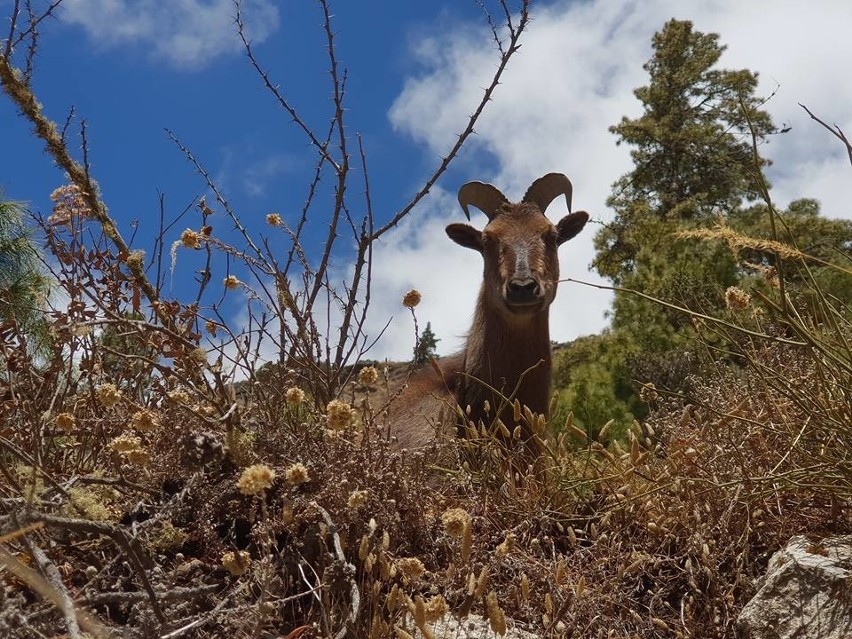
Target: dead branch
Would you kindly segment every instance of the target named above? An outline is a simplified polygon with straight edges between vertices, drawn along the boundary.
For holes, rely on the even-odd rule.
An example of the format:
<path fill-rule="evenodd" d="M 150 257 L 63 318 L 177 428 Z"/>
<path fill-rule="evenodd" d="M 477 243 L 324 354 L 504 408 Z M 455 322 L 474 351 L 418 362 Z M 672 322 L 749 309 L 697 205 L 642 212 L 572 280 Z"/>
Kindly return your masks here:
<path fill-rule="evenodd" d="M 63 610 L 63 602 L 60 594 L 42 577 L 34 570 L 30 568 L 0 546 L 0 564 L 4 565 L 8 570 L 46 600 L 50 602 L 59 608 Z M 111 639 L 115 636 L 108 630 L 91 614 L 83 610 L 76 610 L 76 619 L 80 626 L 98 639 Z"/>
<path fill-rule="evenodd" d="M 7 57 L 3 56 L 0 60 L 0 83 L 6 93 L 35 128 L 35 132 L 44 142 L 49 153 L 59 167 L 66 171 L 70 179 L 80 190 L 94 218 L 98 221 L 107 237 L 115 244 L 120 254 L 129 255 L 131 251 L 129 246 L 123 238 L 100 196 L 99 188 L 89 175 L 85 167 L 72 158 L 67 147 L 59 134 L 56 124 L 44 115 L 42 108 L 30 88 L 23 80 L 21 72 L 13 66 Z M 137 284 L 151 304 L 159 300 L 159 295 L 148 279 L 141 264 L 127 264 Z M 162 319 L 168 323 L 168 317 L 163 315 Z"/>
<path fill-rule="evenodd" d="M 142 584 L 154 612 L 157 617 L 163 624 L 166 620 L 156 594 L 146 572 L 145 566 L 150 560 L 143 562 L 141 549 L 134 547 L 134 543 L 119 526 L 81 519 L 71 519 L 44 514 L 32 511 L 19 514 L 20 521 L 25 524 L 41 522 L 46 526 L 64 529 L 72 531 L 104 536 L 109 538 L 125 552 L 131 566 Z"/>
<path fill-rule="evenodd" d="M 77 619 L 74 603 L 55 564 L 50 560 L 44 552 L 28 535 L 24 535 L 23 539 L 31 555 L 49 584 L 56 594 L 58 602 L 57 606 L 62 613 L 69 634 L 72 639 L 83 639 Z"/>
<path fill-rule="evenodd" d="M 133 591 L 131 592 L 110 592 L 98 593 L 77 599 L 76 603 L 80 605 L 93 606 L 108 604 L 128 604 L 139 603 L 149 598 L 148 593 L 143 591 Z M 220 584 L 206 584 L 190 588 L 182 588 L 178 587 L 156 592 L 159 601 L 183 601 L 206 596 L 213 594 L 222 589 Z"/>
<path fill-rule="evenodd" d="M 337 558 L 350 572 L 347 578 L 350 585 L 350 590 L 351 608 L 346 620 L 349 624 L 354 624 L 357 618 L 358 611 L 360 607 L 360 592 L 356 581 L 353 577 L 355 573 L 355 566 L 347 561 L 341 545 L 340 538 L 335 525 L 329 513 L 316 502 L 312 502 L 312 506 L 320 513 L 327 526 L 332 537 L 335 554 Z M 335 639 L 342 639 L 346 634 L 348 630 L 344 625 L 335 636 Z"/>
<path fill-rule="evenodd" d="M 831 126 L 817 116 L 803 104 L 799 103 L 809 116 L 841 141 L 845 145 L 850 162 L 852 164 L 852 144 L 838 125 Z"/>

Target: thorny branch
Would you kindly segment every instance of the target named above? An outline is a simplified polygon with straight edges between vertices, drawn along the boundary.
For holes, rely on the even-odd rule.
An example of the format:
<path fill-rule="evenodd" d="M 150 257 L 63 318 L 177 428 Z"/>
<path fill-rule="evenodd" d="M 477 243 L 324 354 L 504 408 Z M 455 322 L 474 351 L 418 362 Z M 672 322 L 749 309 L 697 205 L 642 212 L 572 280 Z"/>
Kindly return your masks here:
<path fill-rule="evenodd" d="M 531 0 L 523 0 L 521 11 L 516 26 L 511 19 L 511 14 L 505 1 L 501 1 L 501 5 L 506 12 L 509 32 L 509 40 L 504 53 L 502 53 L 498 67 L 490 84 L 484 91 L 482 99 L 470 118 L 466 127 L 458 136 L 456 142 L 420 191 L 388 222 L 373 233 L 369 239 L 374 241 L 396 226 L 429 192 L 457 155 L 469 137 L 475 131 L 475 126 L 501 80 L 510 60 L 520 47 L 520 40 L 529 22 L 529 11 Z"/>
<path fill-rule="evenodd" d="M 344 381 L 341 376 L 346 364 L 363 355 L 369 346 L 363 329 L 370 301 L 369 291 L 374 243 L 406 217 L 439 180 L 474 131 L 476 124 L 499 84 L 510 60 L 520 47 L 520 39 L 528 24 L 530 0 L 523 0 L 516 17 L 505 0 L 499 2 L 505 21 L 502 29 L 480 1 L 500 55 L 497 68 L 479 103 L 453 145 L 423 186 L 406 205 L 381 226 L 376 225 L 369 193 L 366 152 L 359 138 L 364 199 L 360 221 L 356 223 L 351 212 L 350 195 L 349 125 L 346 120 L 345 92 L 346 74 L 338 59 L 330 6 L 327 0 L 318 0 L 326 42 L 332 111 L 327 132 L 322 137 L 273 80 L 258 58 L 248 36 L 239 0 L 235 0 L 237 32 L 249 62 L 275 100 L 307 137 L 318 158 L 306 201 L 294 229 L 283 225 L 291 241 L 283 271 L 264 240 L 264 247 L 269 253 L 266 263 L 273 267 L 264 273 L 275 278 L 275 295 L 270 295 L 261 279 L 256 279 L 279 316 L 279 363 L 298 363 L 301 370 L 314 370 L 318 378 L 310 380 L 312 387 L 324 390 L 315 397 L 321 404 L 336 395 Z M 326 169 L 333 173 L 332 203 L 328 208 L 325 240 L 319 251 L 306 251 L 302 244 L 303 233 Z M 340 243 L 342 222 L 348 225 L 356 249 L 348 281 L 339 292 L 330 280 L 329 268 Z M 317 327 L 314 320 L 324 290 L 326 324 L 339 312 L 340 320 L 335 338 L 331 334 L 331 327 Z M 301 268 L 302 291 L 294 290 L 289 272 L 296 258 Z M 224 206 L 223 200 L 208 176 L 186 148 L 181 147 Z M 259 250 L 235 222 L 254 252 Z"/>

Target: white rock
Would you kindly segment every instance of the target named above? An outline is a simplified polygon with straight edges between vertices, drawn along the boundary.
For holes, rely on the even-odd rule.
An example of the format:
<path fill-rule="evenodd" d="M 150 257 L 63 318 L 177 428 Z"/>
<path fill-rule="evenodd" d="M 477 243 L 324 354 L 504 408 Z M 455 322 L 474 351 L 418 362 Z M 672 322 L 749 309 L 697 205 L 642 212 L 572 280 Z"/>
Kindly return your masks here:
<path fill-rule="evenodd" d="M 498 635 L 491 630 L 488 620 L 478 615 L 472 614 L 461 620 L 457 620 L 453 615 L 449 614 L 428 629 L 432 631 L 435 639 L 540 639 L 539 635 L 535 635 L 519 629 L 511 627 L 511 621 L 505 635 Z M 413 634 L 418 639 L 422 639 L 423 635 L 418 631 Z"/>
<path fill-rule="evenodd" d="M 766 575 L 762 580 L 758 591 L 743 609 L 738 618 L 739 627 L 749 639 L 847 639 L 852 636 L 852 536 L 827 538 L 817 542 L 809 540 L 802 535 L 789 540 L 787 547 L 773 555 L 769 562 Z"/>

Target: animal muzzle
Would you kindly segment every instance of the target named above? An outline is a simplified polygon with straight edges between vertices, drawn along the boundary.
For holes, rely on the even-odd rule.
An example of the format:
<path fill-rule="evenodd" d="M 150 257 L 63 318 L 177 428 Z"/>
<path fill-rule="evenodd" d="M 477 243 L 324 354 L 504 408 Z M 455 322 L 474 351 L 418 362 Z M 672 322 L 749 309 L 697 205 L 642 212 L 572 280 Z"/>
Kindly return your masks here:
<path fill-rule="evenodd" d="M 542 295 L 542 290 L 540 284 L 535 278 L 529 277 L 514 277 L 508 281 L 505 287 L 505 299 L 508 305 L 513 306 L 524 306 L 541 303 Z"/>

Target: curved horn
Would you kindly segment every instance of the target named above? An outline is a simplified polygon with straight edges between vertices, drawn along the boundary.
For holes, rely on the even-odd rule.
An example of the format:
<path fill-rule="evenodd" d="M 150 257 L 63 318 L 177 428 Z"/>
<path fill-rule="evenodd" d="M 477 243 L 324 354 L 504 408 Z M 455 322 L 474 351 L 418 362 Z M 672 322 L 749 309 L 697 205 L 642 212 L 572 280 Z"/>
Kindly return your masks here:
<path fill-rule="evenodd" d="M 470 219 L 469 205 L 472 205 L 484 212 L 489 220 L 493 219 L 499 206 L 509 201 L 501 191 L 492 185 L 477 181 L 473 181 L 467 183 L 460 187 L 458 194 L 458 200 L 465 213 L 468 220 Z"/>
<path fill-rule="evenodd" d="M 558 196 L 564 194 L 569 212 L 571 211 L 572 203 L 572 185 L 570 181 L 564 174 L 558 173 L 549 173 L 533 182 L 524 196 L 523 202 L 530 202 L 535 203 L 543 215 L 551 202 Z"/>

